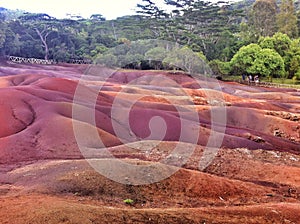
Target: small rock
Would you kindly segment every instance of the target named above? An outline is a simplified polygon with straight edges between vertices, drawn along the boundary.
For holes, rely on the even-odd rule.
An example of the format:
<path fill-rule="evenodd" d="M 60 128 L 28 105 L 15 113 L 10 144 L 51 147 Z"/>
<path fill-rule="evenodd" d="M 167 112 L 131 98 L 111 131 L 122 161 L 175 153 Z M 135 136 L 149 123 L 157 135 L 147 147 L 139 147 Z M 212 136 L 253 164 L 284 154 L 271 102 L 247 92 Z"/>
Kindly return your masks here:
<path fill-rule="evenodd" d="M 258 143 L 264 143 L 265 141 L 265 140 L 258 136 L 257 136 L 255 137 L 254 137 L 253 141 L 254 141 Z"/>
<path fill-rule="evenodd" d="M 275 129 L 277 130 L 274 130 L 273 135 L 277 137 L 282 137 L 283 135 L 283 134 L 279 129 Z"/>

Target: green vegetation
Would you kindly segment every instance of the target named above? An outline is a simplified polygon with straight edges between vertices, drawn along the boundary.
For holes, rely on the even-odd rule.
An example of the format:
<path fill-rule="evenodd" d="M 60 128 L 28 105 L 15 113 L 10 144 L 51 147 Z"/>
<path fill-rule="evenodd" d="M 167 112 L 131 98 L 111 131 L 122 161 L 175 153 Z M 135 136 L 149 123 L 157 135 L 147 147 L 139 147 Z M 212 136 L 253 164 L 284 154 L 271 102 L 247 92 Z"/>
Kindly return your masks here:
<path fill-rule="evenodd" d="M 236 73 L 244 74 L 259 75 L 264 76 L 269 78 L 276 77 L 284 77 L 285 73 L 284 62 L 282 58 L 275 50 L 266 48 L 262 48 L 256 44 L 249 44 L 251 45 L 244 46 L 236 53 L 230 62 L 232 69 L 236 71 Z"/>
<path fill-rule="evenodd" d="M 130 199 L 126 199 L 123 201 L 125 204 L 132 205 L 134 204 L 134 200 Z"/>
<path fill-rule="evenodd" d="M 218 2 L 214 3 L 198 0 L 164 0 L 165 5 L 172 7 L 171 11 L 163 10 L 150 0 L 140 0 L 135 15 L 121 17 L 114 20 L 107 20 L 100 14 L 95 14 L 87 19 L 76 17 L 68 19 L 57 19 L 45 14 L 34 14 L 21 11 L 14 11 L 0 8 L 0 57 L 12 55 L 17 56 L 50 59 L 60 62 L 67 62 L 74 59 L 82 59 L 97 60 L 111 66 L 139 69 L 175 69 L 179 68 L 192 73 L 196 71 L 206 72 L 203 61 L 209 64 L 215 76 L 224 78 L 234 75 L 259 75 L 261 79 L 288 79 L 296 83 L 300 78 L 300 41 L 299 36 L 300 14 L 299 5 L 292 0 L 284 0 L 280 1 L 272 0 L 249 0 L 233 3 Z M 164 41 L 175 44 L 160 44 Z M 159 42 L 146 41 L 151 39 Z"/>

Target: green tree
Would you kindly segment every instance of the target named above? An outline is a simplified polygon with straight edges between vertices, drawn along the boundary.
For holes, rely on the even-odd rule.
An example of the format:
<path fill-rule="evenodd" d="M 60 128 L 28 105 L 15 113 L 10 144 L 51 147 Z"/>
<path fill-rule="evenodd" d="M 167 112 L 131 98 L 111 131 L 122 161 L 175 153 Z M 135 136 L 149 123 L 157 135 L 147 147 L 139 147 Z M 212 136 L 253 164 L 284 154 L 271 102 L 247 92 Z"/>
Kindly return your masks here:
<path fill-rule="evenodd" d="M 153 1 L 149 0 L 142 0 L 142 4 L 137 4 L 137 6 L 138 10 L 136 12 L 146 17 L 151 18 L 159 19 L 160 18 L 164 18 L 168 17 L 168 15 L 165 11 L 165 10 L 160 9 Z"/>
<path fill-rule="evenodd" d="M 294 1 L 292 0 L 282 0 L 280 6 L 280 11 L 277 16 L 277 22 L 278 30 L 279 32 L 287 34 L 290 37 L 296 38 L 298 35 L 297 18 L 294 6 Z"/>
<path fill-rule="evenodd" d="M 28 29 L 34 30 L 36 33 L 40 41 L 42 49 L 43 49 L 44 53 L 44 59 L 47 60 L 49 59 L 49 53 L 48 38 L 49 36 L 53 31 L 55 29 L 56 19 L 46 14 L 38 13 L 39 14 L 34 13 L 32 14 L 27 14 L 23 16 L 20 17 L 21 20 L 24 26 Z M 35 37 L 32 33 L 28 32 L 27 35 L 30 35 L 32 39 L 35 39 Z"/>
<path fill-rule="evenodd" d="M 293 78 L 296 74 L 296 73 L 300 74 L 300 39 L 295 39 L 291 42 L 290 46 L 289 50 L 288 50 L 286 58 L 289 59 L 287 63 L 288 63 L 288 78 Z"/>
<path fill-rule="evenodd" d="M 3 47 L 2 54 L 7 55 L 19 55 L 21 43 L 19 39 L 19 35 L 15 34 L 9 26 L 7 26 L 5 30 L 5 40 L 3 44 Z"/>
<path fill-rule="evenodd" d="M 247 45 L 251 43 L 256 43 L 258 40 L 258 35 L 256 34 L 254 29 L 252 29 L 251 25 L 243 21 L 240 24 L 240 31 L 237 35 L 237 36 L 240 40 L 242 45 L 246 46 Z"/>
<path fill-rule="evenodd" d="M 167 56 L 163 61 L 164 64 L 167 64 L 181 69 L 191 74 L 197 74 L 212 75 L 211 72 L 210 68 L 208 66 L 205 61 L 205 57 L 202 52 L 193 52 L 189 47 L 185 46 L 181 47 L 175 47 L 169 52 Z"/>
<path fill-rule="evenodd" d="M 275 50 L 284 58 L 287 52 L 290 47 L 292 41 L 291 40 L 288 36 L 288 35 L 281 33 L 276 33 L 271 37 L 264 37 L 260 38 L 259 43 L 259 45 L 263 48 L 270 48 Z"/>
<path fill-rule="evenodd" d="M 217 57 L 221 60 L 226 62 L 229 61 L 238 50 L 241 46 L 241 42 L 239 40 L 234 34 L 227 30 L 224 30 L 220 35 L 215 44 L 215 54 L 219 56 Z"/>
<path fill-rule="evenodd" d="M 94 14 L 90 16 L 90 19 L 96 21 L 105 21 L 106 20 L 104 16 L 101 14 Z"/>
<path fill-rule="evenodd" d="M 249 45 L 241 47 L 238 52 L 234 55 L 230 62 L 231 63 L 231 67 L 234 74 L 238 74 L 241 75 L 245 73 L 249 73 L 248 71 L 249 67 L 250 67 L 253 65 L 256 58 L 257 54 L 261 49 L 259 45 L 255 44 L 249 44 Z"/>
<path fill-rule="evenodd" d="M 117 65 L 117 61 L 118 63 L 117 57 L 111 53 L 106 54 L 100 55 L 99 55 L 97 59 L 96 60 L 97 63 L 103 65 L 104 65 L 108 67 L 116 67 Z"/>
<path fill-rule="evenodd" d="M 250 27 L 254 32 L 257 38 L 261 36 L 271 36 L 275 33 L 276 29 L 276 18 L 277 6 L 275 0 L 256 0 L 252 7 L 252 8 L 249 15 L 249 25 Z"/>
<path fill-rule="evenodd" d="M 6 26 L 4 22 L 2 21 L 0 21 L 0 48 L 2 48 L 6 38 L 6 32 L 5 34 L 6 28 Z"/>
<path fill-rule="evenodd" d="M 292 58 L 293 58 L 295 54 L 291 51 L 292 41 L 287 34 L 280 33 L 276 33 L 271 37 L 261 37 L 258 42 L 259 42 L 259 45 L 263 48 L 273 49 L 274 50 L 283 58 L 285 66 L 285 70 L 289 73 L 288 77 L 292 76 L 292 74 L 290 71 Z M 292 50 L 295 51 L 295 50 L 296 49 Z"/>
<path fill-rule="evenodd" d="M 271 49 L 262 49 L 258 52 L 257 53 L 256 58 L 254 61 L 253 65 L 248 68 L 248 73 L 253 74 L 261 75 L 270 78 L 274 77 L 285 78 L 285 75 L 284 62 L 282 58 L 275 50 Z"/>
<path fill-rule="evenodd" d="M 258 44 L 249 44 L 249 45 L 241 47 L 237 53 L 235 54 L 230 63 L 231 63 L 232 71 L 240 75 L 243 74 L 248 74 L 265 76 L 270 78 L 275 77 L 284 77 L 285 75 L 284 62 L 282 58 L 275 50 L 271 49 L 265 49 L 261 48 Z"/>
<path fill-rule="evenodd" d="M 224 76 L 229 75 L 230 71 L 231 71 L 231 67 L 230 62 L 224 62 L 217 59 L 210 61 L 209 64 L 210 68 L 211 68 L 214 75 L 217 76 L 221 77 Z"/>

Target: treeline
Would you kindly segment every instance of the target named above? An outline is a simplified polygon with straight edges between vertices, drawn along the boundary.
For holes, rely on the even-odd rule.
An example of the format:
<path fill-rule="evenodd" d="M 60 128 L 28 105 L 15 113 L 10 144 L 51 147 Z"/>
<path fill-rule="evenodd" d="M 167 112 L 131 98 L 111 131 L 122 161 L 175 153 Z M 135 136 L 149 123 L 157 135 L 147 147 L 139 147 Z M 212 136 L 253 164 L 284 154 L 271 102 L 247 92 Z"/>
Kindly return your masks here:
<path fill-rule="evenodd" d="M 211 70 L 206 61 L 206 58 L 202 52 L 195 52 L 186 46 L 181 46 L 176 43 L 169 41 L 153 39 L 143 40 L 133 41 L 129 43 L 122 44 L 103 53 L 98 56 L 95 62 L 99 64 L 104 64 L 109 67 L 116 68 L 140 69 L 144 70 L 146 69 L 165 70 L 182 70 L 194 75 L 199 74 L 211 75 Z"/>
<path fill-rule="evenodd" d="M 2 56 L 9 55 L 50 59 L 57 61 L 66 61 L 76 59 L 88 59 L 105 58 L 113 63 L 120 64 L 129 63 L 123 66 L 136 68 L 147 67 L 162 69 L 170 62 L 170 52 L 180 51 L 184 53 L 187 48 L 195 52 L 210 64 L 215 74 L 220 76 L 236 74 L 251 74 L 276 77 L 299 78 L 300 68 L 299 19 L 300 15 L 293 0 L 281 0 L 279 4 L 274 0 L 249 0 L 230 4 L 226 2 L 213 3 L 197 0 L 164 0 L 165 4 L 173 10 L 166 11 L 160 8 L 150 0 L 141 0 L 137 6 L 136 15 L 120 17 L 114 20 L 107 20 L 100 14 L 92 15 L 88 20 L 80 17 L 68 19 L 57 19 L 45 14 L 35 14 L 18 11 L 13 11 L 0 8 L 0 52 Z M 176 44 L 177 48 L 167 49 L 169 45 L 163 46 L 154 45 L 152 49 L 142 50 L 134 54 L 127 52 L 132 52 L 133 46 L 137 47 L 141 41 L 148 39 L 165 40 Z M 119 55 L 114 54 L 111 50 L 120 45 L 126 46 L 132 49 Z M 147 55 L 163 55 L 169 52 L 162 60 L 158 57 L 149 61 Z"/>
<path fill-rule="evenodd" d="M 150 39 L 158 39 L 171 41 L 183 45 L 187 45 L 193 50 L 198 52 L 202 51 L 209 60 L 216 58 L 231 57 L 233 52 L 225 52 L 230 49 L 224 50 L 224 45 L 227 44 L 233 33 L 238 32 L 239 26 L 242 16 L 242 12 L 230 9 L 230 5 L 221 5 L 198 1 L 184 1 L 176 3 L 174 11 L 168 13 L 158 8 L 150 1 L 142 1 L 137 7 L 137 15 L 121 17 L 115 20 L 106 21 L 100 14 L 93 15 L 88 19 L 81 18 L 60 20 L 45 14 L 36 14 L 9 12 L 4 9 L 0 10 L 1 28 L 0 50 L 1 54 L 12 55 L 26 57 L 34 57 L 58 60 L 65 60 L 71 58 L 81 59 L 86 58 L 93 58 L 111 48 L 123 43 L 127 43 L 131 41 Z M 174 5 L 173 1 L 165 1 L 169 5 Z"/>

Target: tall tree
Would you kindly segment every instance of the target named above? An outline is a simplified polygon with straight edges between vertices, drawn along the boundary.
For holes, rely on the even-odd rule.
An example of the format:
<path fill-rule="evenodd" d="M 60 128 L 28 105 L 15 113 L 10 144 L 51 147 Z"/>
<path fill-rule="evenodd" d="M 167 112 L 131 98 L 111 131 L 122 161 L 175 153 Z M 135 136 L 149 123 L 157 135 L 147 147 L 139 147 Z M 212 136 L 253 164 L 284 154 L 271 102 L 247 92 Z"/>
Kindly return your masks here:
<path fill-rule="evenodd" d="M 153 33 L 155 38 L 158 38 L 162 36 L 165 30 L 165 18 L 169 18 L 169 14 L 165 12 L 165 10 L 159 8 L 153 1 L 149 0 L 142 0 L 142 4 L 137 4 L 137 8 L 136 13 L 138 13 L 138 15 L 142 16 L 145 22 L 144 24 L 145 28 L 150 28 Z"/>
<path fill-rule="evenodd" d="M 275 33 L 276 29 L 276 21 L 277 5 L 275 0 L 256 0 L 252 7 L 252 8 L 249 15 L 249 22 L 250 28 L 254 31 L 257 38 L 261 36 L 271 36 Z"/>
<path fill-rule="evenodd" d="M 280 5 L 280 11 L 277 16 L 277 21 L 278 31 L 287 34 L 289 37 L 296 38 L 298 35 L 297 18 L 294 5 L 294 1 L 292 0 L 282 0 L 282 1 Z"/>
<path fill-rule="evenodd" d="M 5 20 L 5 16 L 0 10 L 0 49 L 2 48 L 6 38 L 5 29 L 6 31 L 6 25 L 4 21 Z"/>
<path fill-rule="evenodd" d="M 6 38 L 6 32 L 5 34 L 6 26 L 4 22 L 0 20 L 0 48 L 2 48 Z"/>
<path fill-rule="evenodd" d="M 153 1 L 149 0 L 142 0 L 143 4 L 137 4 L 137 8 L 138 8 L 136 12 L 141 14 L 147 17 L 152 18 L 153 18 L 157 19 L 164 18 L 168 17 L 168 13 L 167 13 L 163 10 L 158 7 Z"/>
<path fill-rule="evenodd" d="M 240 10 L 236 10 L 230 7 L 230 5 L 224 2 L 213 3 L 201 0 L 165 0 L 166 4 L 175 8 L 172 12 L 172 18 L 177 25 L 176 29 L 181 31 L 181 33 L 177 32 L 182 36 L 179 39 L 179 43 L 183 45 L 187 45 L 195 51 L 203 51 L 208 59 L 218 58 L 220 56 L 219 49 L 215 48 L 221 44 L 224 32 L 235 33 L 239 30 L 238 23 L 239 25 L 242 15 Z M 182 28 L 178 29 L 178 24 L 180 24 Z M 230 49 L 226 49 L 227 52 Z"/>
<path fill-rule="evenodd" d="M 41 42 L 41 45 L 44 51 L 44 59 L 47 60 L 49 59 L 49 54 L 48 37 L 52 32 L 54 29 L 56 23 L 56 19 L 46 14 L 28 14 L 20 17 L 24 25 L 30 29 L 35 31 L 39 38 Z M 32 35 L 28 33 L 33 39 L 35 38 Z"/>

